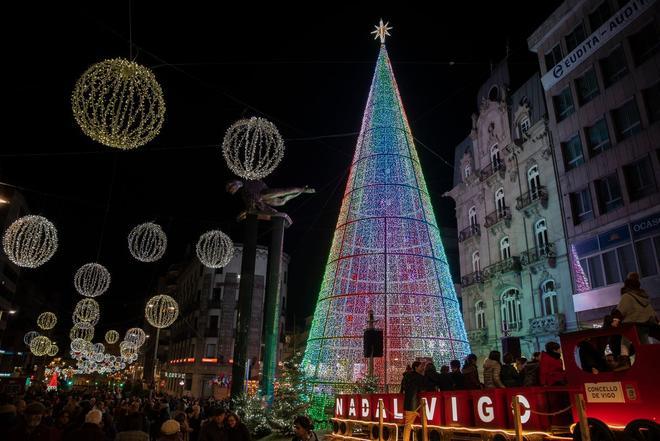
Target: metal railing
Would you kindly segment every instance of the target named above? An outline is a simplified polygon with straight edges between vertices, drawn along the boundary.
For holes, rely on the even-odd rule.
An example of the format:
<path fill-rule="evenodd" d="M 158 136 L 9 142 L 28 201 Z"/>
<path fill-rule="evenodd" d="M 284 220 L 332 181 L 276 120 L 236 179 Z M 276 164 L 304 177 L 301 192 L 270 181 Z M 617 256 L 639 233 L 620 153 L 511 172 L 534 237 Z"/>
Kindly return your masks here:
<path fill-rule="evenodd" d="M 488 266 L 484 268 L 482 276 L 485 281 L 499 274 L 502 274 L 510 272 L 521 272 L 521 267 L 520 258 L 517 256 L 512 256 L 507 258 Z"/>
<path fill-rule="evenodd" d="M 459 242 L 462 242 L 472 237 L 476 236 L 480 236 L 481 233 L 479 224 L 472 224 L 459 232 L 458 239 Z"/>
<path fill-rule="evenodd" d="M 539 201 L 543 204 L 547 203 L 548 197 L 548 193 L 546 187 L 541 186 L 533 190 L 529 191 L 525 193 L 521 196 L 517 197 L 516 202 L 516 209 L 521 210 L 527 207 L 533 203 Z"/>
<path fill-rule="evenodd" d="M 556 257 L 555 247 L 555 243 L 548 243 L 539 247 L 535 247 L 521 254 L 521 261 L 523 265 L 527 265 L 535 263 L 543 259 L 553 258 Z"/>
<path fill-rule="evenodd" d="M 500 171 L 503 173 L 506 169 L 504 161 L 500 160 L 498 161 L 492 162 L 487 165 L 481 169 L 479 173 L 480 179 L 483 181 L 489 178 L 497 172 Z"/>
<path fill-rule="evenodd" d="M 505 207 L 496 210 L 488 214 L 485 219 L 485 227 L 489 228 L 495 225 L 503 220 L 511 220 L 511 212 L 510 208 L 505 206 Z"/>
<path fill-rule="evenodd" d="M 483 283 L 482 271 L 476 271 L 474 272 L 466 275 L 461 278 L 461 283 L 462 287 L 467 287 L 476 283 Z"/>

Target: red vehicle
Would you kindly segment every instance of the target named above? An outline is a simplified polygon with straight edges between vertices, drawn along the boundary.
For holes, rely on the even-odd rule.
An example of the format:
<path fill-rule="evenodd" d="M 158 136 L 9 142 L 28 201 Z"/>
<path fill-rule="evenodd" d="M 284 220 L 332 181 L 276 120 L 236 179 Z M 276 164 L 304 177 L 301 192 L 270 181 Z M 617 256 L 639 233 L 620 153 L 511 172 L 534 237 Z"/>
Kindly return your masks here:
<path fill-rule="evenodd" d="M 643 344 L 640 340 L 637 326 L 623 325 L 617 328 L 597 329 L 567 333 L 560 336 L 567 386 L 530 387 L 460 391 L 428 392 L 422 394 L 428 441 L 463 440 L 508 440 L 516 437 L 512 402 L 517 395 L 520 405 L 520 419 L 523 437 L 528 440 L 554 439 L 581 440 L 577 399 L 581 396 L 592 441 L 600 441 L 660 441 L 660 344 Z M 336 395 L 333 423 L 333 436 L 344 439 L 378 439 L 380 434 L 379 399 L 383 404 L 382 438 L 387 441 L 398 441 L 403 425 L 403 396 L 399 394 Z M 619 346 L 630 354 L 631 365 L 604 367 L 604 352 L 609 343 L 618 352 Z M 602 358 L 599 370 L 587 365 L 584 351 L 590 349 Z M 422 439 L 422 422 L 419 418 L 414 427 L 417 441 Z"/>

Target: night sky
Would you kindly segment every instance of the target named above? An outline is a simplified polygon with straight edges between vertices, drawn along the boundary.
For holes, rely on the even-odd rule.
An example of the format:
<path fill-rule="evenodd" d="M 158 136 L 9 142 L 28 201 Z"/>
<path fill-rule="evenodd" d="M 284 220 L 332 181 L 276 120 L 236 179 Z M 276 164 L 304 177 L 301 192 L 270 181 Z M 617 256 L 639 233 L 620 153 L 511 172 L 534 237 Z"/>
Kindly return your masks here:
<path fill-rule="evenodd" d="M 233 220 L 241 207 L 238 200 L 224 192 L 224 185 L 231 177 L 219 149 L 226 128 L 240 117 L 264 116 L 277 125 L 286 141 L 285 159 L 266 181 L 271 187 L 309 184 L 319 190 L 315 196 L 303 195 L 285 208 L 295 223 L 285 234 L 285 250 L 291 257 L 288 303 L 299 320 L 312 313 L 329 248 L 378 52 L 378 44 L 370 33 L 381 16 L 394 27 L 387 45 L 440 226 L 455 226 L 454 203 L 440 195 L 451 188 L 453 170 L 442 161 L 453 162 L 453 148 L 468 134 L 478 86 L 489 76 L 490 66 L 504 58 L 508 41 L 512 66 L 530 75 L 538 68 L 535 56 L 527 51 L 526 38 L 557 6 L 559 2 L 464 2 L 448 9 L 445 3 L 434 3 L 434 9 L 408 2 L 395 9 L 374 5 L 367 11 L 338 7 L 335 2 L 290 10 L 253 5 L 232 11 L 221 2 L 132 2 L 133 54 L 137 62 L 152 68 L 164 91 L 167 107 L 165 126 L 155 141 L 134 151 L 119 151 L 95 143 L 83 135 L 71 117 L 70 94 L 75 82 L 88 66 L 103 59 L 129 56 L 128 1 L 87 1 L 71 7 L 61 2 L 45 7 L 18 1 L 4 15 L 4 133 L 0 161 L 0 181 L 23 188 L 31 213 L 46 215 L 59 229 L 60 246 L 54 258 L 40 269 L 24 271 L 23 279 L 32 282 L 49 297 L 60 299 L 51 309 L 67 317 L 80 297 L 72 286 L 73 273 L 82 264 L 97 260 L 108 267 L 113 276 L 111 289 L 99 299 L 103 314 L 96 335 L 113 326 L 123 330 L 140 322 L 146 297 L 152 293 L 158 276 L 170 265 L 183 261 L 187 248 L 207 229 L 220 228 L 241 243 L 243 229 Z M 147 220 L 162 224 L 170 240 L 166 256 L 157 264 L 138 263 L 128 253 L 126 237 L 132 227 Z M 268 233 L 262 225 L 262 242 L 267 243 Z M 71 325 L 57 325 L 64 334 Z"/>

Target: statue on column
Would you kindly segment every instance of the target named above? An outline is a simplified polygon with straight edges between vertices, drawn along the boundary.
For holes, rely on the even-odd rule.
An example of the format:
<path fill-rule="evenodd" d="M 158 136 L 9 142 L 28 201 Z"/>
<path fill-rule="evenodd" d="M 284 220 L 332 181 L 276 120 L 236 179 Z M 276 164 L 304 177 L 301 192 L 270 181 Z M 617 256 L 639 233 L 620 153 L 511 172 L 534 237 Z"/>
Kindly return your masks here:
<path fill-rule="evenodd" d="M 302 187 L 270 188 L 261 180 L 231 180 L 226 185 L 226 191 L 233 195 L 239 192 L 246 209 L 239 214 L 238 220 L 243 220 L 250 213 L 258 214 L 269 216 L 284 216 L 290 225 L 291 219 L 284 213 L 280 212 L 272 207 L 279 207 L 284 205 L 290 200 L 305 193 L 310 194 L 315 193 L 315 189 L 306 186 Z"/>

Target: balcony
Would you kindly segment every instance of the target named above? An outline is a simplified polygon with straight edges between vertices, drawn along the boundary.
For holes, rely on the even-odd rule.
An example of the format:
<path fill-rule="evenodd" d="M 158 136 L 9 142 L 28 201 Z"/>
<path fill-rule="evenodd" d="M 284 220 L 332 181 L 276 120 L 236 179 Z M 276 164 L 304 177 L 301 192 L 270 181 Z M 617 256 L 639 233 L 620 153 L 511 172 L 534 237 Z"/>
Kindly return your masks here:
<path fill-rule="evenodd" d="M 470 343 L 477 345 L 482 344 L 486 344 L 488 339 L 488 332 L 487 328 L 482 328 L 480 329 L 476 329 L 467 331 L 467 336 Z"/>
<path fill-rule="evenodd" d="M 458 240 L 459 242 L 463 242 L 473 237 L 474 237 L 480 236 L 480 228 L 479 224 L 473 224 L 460 231 L 458 236 Z"/>
<path fill-rule="evenodd" d="M 484 269 L 482 274 L 483 280 L 488 280 L 498 275 L 504 274 L 510 272 L 521 272 L 521 267 L 520 258 L 516 256 L 513 256 L 506 259 L 500 261 L 494 264 L 488 266 Z"/>
<path fill-rule="evenodd" d="M 527 266 L 539 262 L 546 259 L 553 262 L 556 256 L 555 247 L 555 243 L 548 243 L 540 247 L 536 247 L 522 253 L 521 258 L 521 264 Z M 552 264 L 551 267 L 555 267 Z"/>
<path fill-rule="evenodd" d="M 479 174 L 481 182 L 487 180 L 498 172 L 499 172 L 501 178 L 503 179 L 505 175 L 506 167 L 504 162 L 500 160 L 501 161 L 492 162 L 487 165 L 480 170 Z"/>
<path fill-rule="evenodd" d="M 470 286 L 476 283 L 483 283 L 482 271 L 476 271 L 474 272 L 466 275 L 461 278 L 461 284 L 463 288 Z"/>
<path fill-rule="evenodd" d="M 511 221 L 511 211 L 509 207 L 503 207 L 505 208 L 498 209 L 488 214 L 485 219 L 485 227 L 488 228 L 492 227 L 496 225 L 502 221 Z"/>
<path fill-rule="evenodd" d="M 548 192 L 545 186 L 541 186 L 536 189 L 532 191 L 528 191 L 521 196 L 516 198 L 516 209 L 520 211 L 524 211 L 525 215 L 529 216 L 531 213 L 530 209 L 535 207 L 539 202 L 543 208 L 547 208 L 548 196 Z"/>
<path fill-rule="evenodd" d="M 565 318 L 564 314 L 559 313 L 556 314 L 530 319 L 530 334 L 535 335 L 557 334 L 564 331 L 566 327 Z"/>

